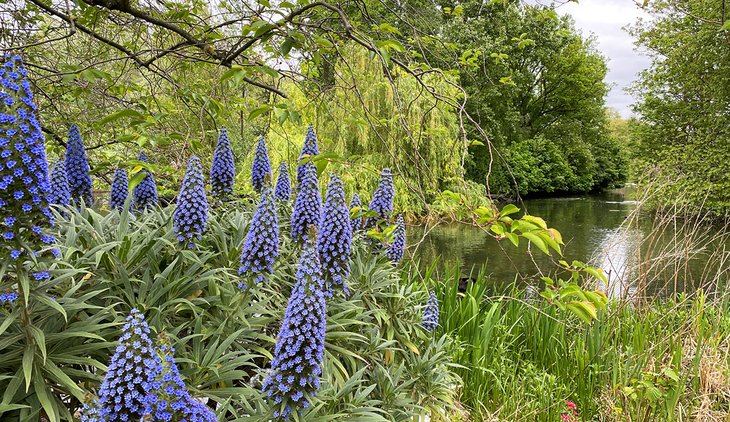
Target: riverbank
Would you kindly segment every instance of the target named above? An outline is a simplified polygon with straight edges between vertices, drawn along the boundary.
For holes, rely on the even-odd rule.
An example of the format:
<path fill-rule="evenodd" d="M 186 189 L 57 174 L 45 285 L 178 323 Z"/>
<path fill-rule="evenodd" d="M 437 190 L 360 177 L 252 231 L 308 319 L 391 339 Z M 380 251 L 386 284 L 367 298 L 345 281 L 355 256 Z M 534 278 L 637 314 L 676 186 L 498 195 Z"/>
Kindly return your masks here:
<path fill-rule="evenodd" d="M 589 325 L 528 290 L 513 288 L 503 295 L 489 294 L 490 280 L 480 273 L 464 294 L 458 292 L 459 271 L 453 269 L 434 284 L 442 313 L 438 334 L 451 336 L 453 359 L 462 382 L 460 400 L 470 412 L 469 420 L 500 421 L 665 421 L 688 420 L 711 422 L 727 421 L 730 416 L 730 301 L 727 294 L 712 298 L 700 291 L 670 299 L 659 299 L 639 305 L 627 301 L 613 300 L 606 311 L 599 311 L 598 319 Z"/>

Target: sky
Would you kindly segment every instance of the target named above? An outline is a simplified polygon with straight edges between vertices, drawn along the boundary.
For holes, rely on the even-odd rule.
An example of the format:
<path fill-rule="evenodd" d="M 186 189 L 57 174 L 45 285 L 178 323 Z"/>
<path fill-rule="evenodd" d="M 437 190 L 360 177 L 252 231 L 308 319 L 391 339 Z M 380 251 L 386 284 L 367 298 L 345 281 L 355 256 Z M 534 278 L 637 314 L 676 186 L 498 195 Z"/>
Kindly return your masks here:
<path fill-rule="evenodd" d="M 630 94 L 625 91 L 631 84 L 641 70 L 648 67 L 649 59 L 636 50 L 633 44 L 633 38 L 623 29 L 626 25 L 635 23 L 639 17 L 649 18 L 632 0 L 579 0 L 579 2 L 571 2 L 559 5 L 556 9 L 559 13 L 572 15 L 575 21 L 576 27 L 586 36 L 593 33 L 597 39 L 597 47 L 608 60 L 608 72 L 606 80 L 611 89 L 607 97 L 607 105 L 615 109 L 624 117 L 630 117 L 632 113 L 629 106 L 635 101 Z"/>

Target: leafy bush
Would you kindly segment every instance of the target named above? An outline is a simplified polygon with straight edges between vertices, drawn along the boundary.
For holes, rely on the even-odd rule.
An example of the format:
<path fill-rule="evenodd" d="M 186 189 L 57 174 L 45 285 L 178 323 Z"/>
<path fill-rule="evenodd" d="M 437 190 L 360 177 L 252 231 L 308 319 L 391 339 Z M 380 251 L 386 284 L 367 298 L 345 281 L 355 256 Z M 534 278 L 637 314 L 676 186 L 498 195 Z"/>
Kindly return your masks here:
<path fill-rule="evenodd" d="M 232 202 L 211 214 L 207 230 L 193 252 L 179 245 L 175 238 L 171 207 L 132 217 L 128 212 L 101 214 L 90 208 L 64 210 L 68 217 L 57 226 L 61 258 L 51 266 L 54 278 L 31 283 L 27 306 L 19 300 L 0 309 L 5 316 L 0 324 L 0 389 L 3 393 L 0 405 L 0 420 L 71 420 L 82 407 L 87 392 L 97 393 L 126 317 L 134 307 L 144 314 L 153 334 L 165 333 L 174 349 L 177 366 L 193 397 L 200 397 L 221 421 L 252 417 L 263 421 L 273 417 L 273 408 L 261 391 L 274 348 L 275 336 L 293 285 L 299 247 L 285 236 L 269 282 L 245 291 L 238 289 L 237 263 L 251 217 L 250 207 Z M 348 284 L 352 293 L 348 300 L 337 297 L 328 300 L 323 374 L 319 393 L 300 419 L 356 417 L 360 420 L 407 420 L 425 412 L 442 412 L 455 402 L 454 385 L 459 381 L 452 371 L 444 340 L 434 341 L 419 325 L 427 292 L 391 265 L 386 257 L 373 254 L 361 239 L 355 242 Z M 0 270 L 3 292 L 13 281 L 6 264 Z M 282 226 L 288 225 L 288 218 L 281 218 Z"/>

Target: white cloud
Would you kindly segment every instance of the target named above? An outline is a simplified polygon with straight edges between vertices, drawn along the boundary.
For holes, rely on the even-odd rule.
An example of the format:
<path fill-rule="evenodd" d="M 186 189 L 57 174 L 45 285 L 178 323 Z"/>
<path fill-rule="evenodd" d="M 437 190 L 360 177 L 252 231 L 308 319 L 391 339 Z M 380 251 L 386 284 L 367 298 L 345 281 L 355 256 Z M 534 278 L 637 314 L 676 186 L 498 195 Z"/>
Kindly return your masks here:
<path fill-rule="evenodd" d="M 618 110 L 622 116 L 627 117 L 631 115 L 630 105 L 634 102 L 634 98 L 625 91 L 636 77 L 637 73 L 649 66 L 649 59 L 636 50 L 633 44 L 633 38 L 623 29 L 626 25 L 633 24 L 640 18 L 649 19 L 648 15 L 644 12 L 631 0 L 580 0 L 580 3 L 570 2 L 557 6 L 556 10 L 562 14 L 568 14 L 572 16 L 578 29 L 586 36 L 594 33 L 597 43 L 597 47 L 608 60 L 609 71 L 606 79 L 608 83 L 613 85 L 607 97 L 607 105 Z"/>

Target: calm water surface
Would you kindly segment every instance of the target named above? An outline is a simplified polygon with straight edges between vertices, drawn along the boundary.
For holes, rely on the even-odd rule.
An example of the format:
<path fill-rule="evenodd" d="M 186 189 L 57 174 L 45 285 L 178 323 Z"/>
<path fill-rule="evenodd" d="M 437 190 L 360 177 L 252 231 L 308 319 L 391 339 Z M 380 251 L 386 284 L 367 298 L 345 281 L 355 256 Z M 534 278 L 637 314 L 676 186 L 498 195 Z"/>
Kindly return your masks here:
<path fill-rule="evenodd" d="M 677 236 L 678 231 L 664 229 L 658 235 L 656 224 L 649 218 L 626 224 L 637 204 L 620 190 L 599 195 L 525 200 L 521 210 L 545 219 L 549 226 L 559 230 L 565 243 L 565 259 L 569 262 L 576 259 L 601 267 L 609 276 L 608 293 L 615 295 L 629 294 L 636 286 L 637 274 L 648 264 L 636 264 L 645 259 L 657 268 L 659 260 L 651 258 L 652 253 L 663 256 L 687 254 L 688 245 L 679 245 L 683 236 Z M 480 269 L 484 264 L 493 281 L 506 283 L 514 281 L 532 283 L 557 268 L 554 260 L 533 247 L 533 254 L 527 254 L 524 238 L 516 249 L 508 239 L 497 241 L 479 228 L 456 223 L 426 227 L 409 227 L 409 244 L 415 248 L 414 254 L 425 266 L 438 257 L 444 262 L 460 264 L 464 277 L 474 268 Z M 675 276 L 678 271 L 675 264 L 654 271 L 661 274 L 644 275 L 643 279 L 649 293 L 656 294 L 667 289 L 667 284 L 679 290 L 697 287 L 703 277 L 707 278 L 708 254 L 728 256 L 725 241 L 722 245 L 712 245 L 700 251 L 694 250 L 679 282 Z M 718 254 L 718 248 L 724 249 Z"/>

